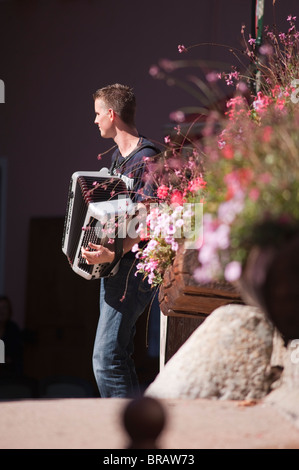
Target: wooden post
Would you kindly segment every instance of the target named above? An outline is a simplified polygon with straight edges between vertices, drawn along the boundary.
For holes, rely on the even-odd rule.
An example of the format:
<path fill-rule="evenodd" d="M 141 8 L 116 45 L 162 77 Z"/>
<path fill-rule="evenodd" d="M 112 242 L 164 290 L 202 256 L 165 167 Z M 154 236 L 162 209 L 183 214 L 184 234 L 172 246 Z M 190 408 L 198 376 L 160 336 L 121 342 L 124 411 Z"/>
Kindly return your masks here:
<path fill-rule="evenodd" d="M 206 318 L 212 311 L 221 306 L 231 303 L 243 303 L 239 293 L 234 285 L 226 282 L 217 282 L 204 285 L 199 284 L 194 278 L 193 274 L 195 270 L 199 265 L 198 256 L 198 250 L 190 249 L 181 246 L 177 253 L 176 257 L 172 266 L 166 270 L 163 282 L 159 291 L 159 298 L 161 313 L 160 362 L 160 371 L 164 365 L 193 332 Z"/>

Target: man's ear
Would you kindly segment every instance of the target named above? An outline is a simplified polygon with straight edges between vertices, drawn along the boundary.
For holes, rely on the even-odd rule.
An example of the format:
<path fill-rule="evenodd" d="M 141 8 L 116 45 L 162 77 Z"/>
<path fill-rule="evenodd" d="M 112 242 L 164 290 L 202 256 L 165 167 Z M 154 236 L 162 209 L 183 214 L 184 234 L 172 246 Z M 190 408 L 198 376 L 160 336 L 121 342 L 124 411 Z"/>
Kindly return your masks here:
<path fill-rule="evenodd" d="M 109 108 L 108 112 L 111 122 L 113 122 L 115 120 L 116 114 L 114 110 L 110 108 Z"/>

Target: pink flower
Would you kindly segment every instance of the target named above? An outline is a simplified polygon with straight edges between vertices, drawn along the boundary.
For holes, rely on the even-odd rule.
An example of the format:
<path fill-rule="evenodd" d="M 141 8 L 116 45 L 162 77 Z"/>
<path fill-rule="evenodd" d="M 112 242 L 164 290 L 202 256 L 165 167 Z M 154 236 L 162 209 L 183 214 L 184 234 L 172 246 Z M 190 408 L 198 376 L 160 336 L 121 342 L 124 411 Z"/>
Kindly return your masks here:
<path fill-rule="evenodd" d="M 249 198 L 254 201 L 257 201 L 259 197 L 260 193 L 260 191 L 256 188 L 252 188 L 249 192 Z"/>
<path fill-rule="evenodd" d="M 244 94 L 248 92 L 248 88 L 247 84 L 243 81 L 240 81 L 236 86 L 237 90 L 241 93 Z"/>
<path fill-rule="evenodd" d="M 174 190 L 171 197 L 171 203 L 174 204 L 182 205 L 184 201 L 183 195 L 181 191 L 177 190 Z"/>
<path fill-rule="evenodd" d="M 258 92 L 257 95 L 257 97 L 253 103 L 253 107 L 256 111 L 261 112 L 265 111 L 271 102 L 271 98 L 268 96 L 264 95 L 260 92 Z M 272 90 L 273 97 L 276 90 Z"/>
<path fill-rule="evenodd" d="M 227 194 L 227 199 L 229 199 L 233 197 L 238 191 L 247 187 L 252 180 L 253 176 L 251 169 L 241 168 L 240 169 L 234 170 L 224 176 L 224 182 L 226 183 L 228 191 Z"/>
<path fill-rule="evenodd" d="M 184 122 L 185 118 L 185 116 L 184 112 L 178 110 L 170 113 L 169 118 L 174 121 L 177 122 Z"/>
<path fill-rule="evenodd" d="M 230 120 L 233 120 L 242 113 L 244 113 L 246 109 L 247 105 L 246 99 L 242 96 L 236 96 L 235 98 L 231 98 L 227 103 L 226 105 L 229 110 L 227 113 Z"/>
<path fill-rule="evenodd" d="M 285 100 L 283 99 L 277 99 L 276 104 L 275 103 L 276 108 L 277 108 L 282 111 L 285 107 Z"/>
<path fill-rule="evenodd" d="M 178 227 L 182 227 L 184 224 L 184 220 L 182 219 L 178 219 L 175 223 L 176 226 Z"/>
<path fill-rule="evenodd" d="M 269 44 L 263 44 L 259 49 L 259 53 L 261 53 L 263 55 L 272 55 L 273 53 L 273 49 L 271 45 Z"/>
<path fill-rule="evenodd" d="M 209 72 L 206 76 L 207 81 L 211 83 L 214 83 L 218 81 L 220 77 L 219 78 L 219 73 L 217 73 L 213 71 L 211 72 Z"/>
<path fill-rule="evenodd" d="M 187 52 L 187 48 L 183 45 L 178 45 L 178 52 L 180 53 Z"/>
<path fill-rule="evenodd" d="M 218 147 L 220 150 L 223 149 L 226 144 L 226 143 L 221 136 L 218 141 Z"/>
<path fill-rule="evenodd" d="M 157 196 L 161 199 L 165 199 L 167 197 L 169 190 L 169 188 L 165 185 L 160 186 L 157 190 Z"/>
<path fill-rule="evenodd" d="M 160 70 L 158 66 L 154 65 L 150 67 L 149 72 L 149 73 L 152 77 L 157 78 L 159 77 L 159 74 Z"/>
<path fill-rule="evenodd" d="M 152 239 L 153 240 L 150 240 L 147 246 L 147 250 L 150 251 L 156 248 L 156 247 L 158 243 L 156 240 Z"/>
<path fill-rule="evenodd" d="M 171 246 L 171 247 L 173 251 L 177 251 L 179 246 L 177 242 L 173 240 L 172 239 Z"/>
<path fill-rule="evenodd" d="M 222 149 L 223 156 L 227 159 L 233 159 L 234 157 L 234 153 L 233 149 L 230 145 L 226 144 L 228 145 L 225 145 Z"/>
<path fill-rule="evenodd" d="M 170 136 L 169 135 L 165 137 L 164 138 L 165 143 L 170 143 Z"/>
<path fill-rule="evenodd" d="M 222 223 L 227 224 L 231 224 L 234 220 L 237 214 L 239 214 L 243 209 L 244 208 L 243 195 L 244 194 L 239 191 L 238 192 L 234 197 L 229 200 L 225 202 L 223 202 L 219 205 L 218 214 L 219 219 Z"/>
<path fill-rule="evenodd" d="M 188 189 L 192 192 L 196 192 L 201 189 L 204 189 L 207 183 L 201 177 L 197 177 L 197 178 L 193 180 L 188 183 Z"/>

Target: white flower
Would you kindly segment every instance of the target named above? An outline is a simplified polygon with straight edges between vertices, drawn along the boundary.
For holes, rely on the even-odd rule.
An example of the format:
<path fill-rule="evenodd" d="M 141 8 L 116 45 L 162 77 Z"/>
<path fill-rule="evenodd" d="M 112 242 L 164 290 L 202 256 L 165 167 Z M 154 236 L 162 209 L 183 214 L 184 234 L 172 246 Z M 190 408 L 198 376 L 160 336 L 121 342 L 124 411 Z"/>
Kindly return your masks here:
<path fill-rule="evenodd" d="M 135 243 L 131 249 L 132 252 L 137 252 L 139 249 L 139 247 L 137 243 L 136 244 Z"/>
<path fill-rule="evenodd" d="M 156 240 L 152 239 L 151 239 L 148 244 L 147 247 L 147 251 L 153 250 L 156 246 L 159 243 Z"/>
<path fill-rule="evenodd" d="M 241 265 L 238 261 L 233 261 L 229 263 L 226 265 L 224 273 L 225 278 L 228 282 L 232 282 L 236 281 L 240 278 L 242 270 Z"/>

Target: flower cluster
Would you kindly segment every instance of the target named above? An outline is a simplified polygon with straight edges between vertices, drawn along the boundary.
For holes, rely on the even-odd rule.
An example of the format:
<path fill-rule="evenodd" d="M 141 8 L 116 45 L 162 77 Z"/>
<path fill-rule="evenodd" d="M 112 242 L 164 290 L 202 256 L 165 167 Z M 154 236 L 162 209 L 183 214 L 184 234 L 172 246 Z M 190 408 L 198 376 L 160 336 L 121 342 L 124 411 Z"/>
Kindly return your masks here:
<path fill-rule="evenodd" d="M 186 141 L 178 145 L 168 137 L 164 141 L 169 145 L 166 149 L 150 167 L 151 172 L 155 177 L 155 183 L 157 187 L 157 203 L 151 204 L 145 223 L 140 222 L 138 230 L 141 239 L 147 240 L 146 245 L 141 248 L 136 245 L 132 248 L 138 260 L 137 267 L 137 272 L 142 272 L 152 286 L 158 286 L 163 280 L 165 269 L 172 264 L 180 244 L 186 242 L 194 243 L 197 239 L 200 228 L 198 222 L 200 210 L 204 202 L 204 197 L 206 190 L 206 182 L 203 177 L 201 162 L 196 148 L 185 145 Z"/>
<path fill-rule="evenodd" d="M 294 25 L 295 17 L 291 16 L 287 20 L 292 24 L 286 34 L 276 34 L 265 27 L 267 41 L 263 48 L 269 55 L 267 62 L 255 49 L 254 41 L 250 42 L 252 50 L 248 52 L 256 67 L 255 78 L 258 82 L 258 92 L 244 95 L 240 92 L 240 88 L 236 85 L 236 95 L 227 102 L 227 109 L 224 118 L 220 118 L 221 132 L 210 135 L 205 140 L 205 176 L 209 188 L 203 224 L 204 236 L 204 243 L 199 252 L 200 266 L 195 273 L 196 278 L 200 283 L 223 277 L 228 281 L 235 281 L 240 277 L 248 255 L 252 246 L 269 242 L 278 243 L 286 234 L 298 229 L 299 221 L 299 109 L 296 91 L 299 80 L 298 34 Z M 249 84 L 254 77 L 248 74 Z"/>

